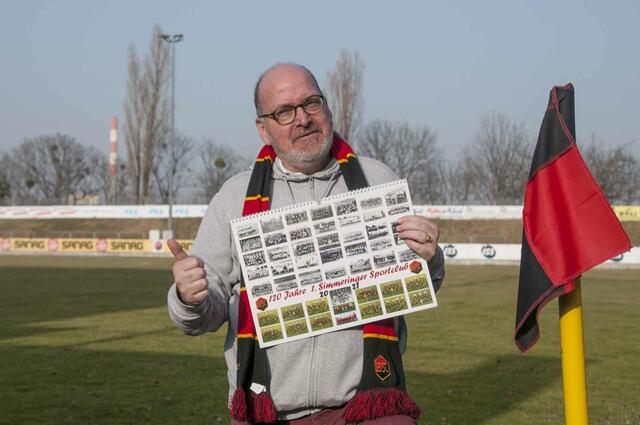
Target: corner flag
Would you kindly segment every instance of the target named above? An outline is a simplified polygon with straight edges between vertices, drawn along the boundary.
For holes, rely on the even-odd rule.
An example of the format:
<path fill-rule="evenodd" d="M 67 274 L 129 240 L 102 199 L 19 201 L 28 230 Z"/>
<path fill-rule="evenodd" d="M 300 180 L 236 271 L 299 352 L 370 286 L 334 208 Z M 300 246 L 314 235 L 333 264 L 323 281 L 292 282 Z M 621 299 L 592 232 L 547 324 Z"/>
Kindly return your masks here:
<path fill-rule="evenodd" d="M 632 248 L 630 241 L 602 191 L 590 173 L 576 146 L 575 138 L 574 87 L 570 83 L 562 87 L 556 86 L 552 88 L 549 101 L 539 134 L 525 191 L 523 217 L 523 234 L 515 333 L 515 342 L 523 353 L 537 342 L 540 333 L 537 318 L 539 312 L 546 303 L 561 295 L 569 293 L 575 289 L 575 279 L 591 268 Z"/>

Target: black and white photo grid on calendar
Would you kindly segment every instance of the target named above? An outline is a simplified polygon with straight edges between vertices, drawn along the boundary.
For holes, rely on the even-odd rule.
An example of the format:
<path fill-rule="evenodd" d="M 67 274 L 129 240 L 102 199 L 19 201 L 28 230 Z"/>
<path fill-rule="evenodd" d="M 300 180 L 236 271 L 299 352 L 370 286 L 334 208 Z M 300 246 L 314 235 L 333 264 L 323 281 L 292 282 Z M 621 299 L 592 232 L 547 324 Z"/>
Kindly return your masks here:
<path fill-rule="evenodd" d="M 437 307 L 437 302 L 426 262 L 414 252 L 398 237 L 397 220 L 401 217 L 414 214 L 410 193 L 405 179 L 332 196 L 317 202 L 309 202 L 254 214 L 231 221 L 233 239 L 237 250 L 260 346 L 266 347 L 412 312 Z"/>

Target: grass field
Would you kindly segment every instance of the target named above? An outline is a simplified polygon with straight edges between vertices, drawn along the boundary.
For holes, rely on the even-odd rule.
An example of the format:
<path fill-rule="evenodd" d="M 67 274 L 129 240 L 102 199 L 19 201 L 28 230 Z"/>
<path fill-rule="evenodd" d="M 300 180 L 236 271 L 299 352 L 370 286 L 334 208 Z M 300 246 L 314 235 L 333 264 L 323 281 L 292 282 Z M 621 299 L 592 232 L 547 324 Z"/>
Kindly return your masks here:
<path fill-rule="evenodd" d="M 0 329 L 0 382 L 0 424 L 195 424 L 228 423 L 226 371 L 222 355 L 224 332 L 194 338 L 181 335 L 171 324 L 166 313 L 165 298 L 170 279 L 168 259 L 139 259 L 96 257 L 0 257 L 2 322 Z M 404 358 L 409 388 L 423 409 L 422 424 L 563 424 L 562 388 L 556 301 L 548 305 L 542 313 L 542 338 L 529 355 L 519 355 L 512 341 L 517 275 L 516 267 L 449 267 L 437 309 L 407 316 L 410 332 L 409 348 Z M 640 373 L 636 364 L 640 351 L 640 289 L 637 270 L 598 270 L 583 277 L 590 416 L 592 424 L 640 424 Z"/>

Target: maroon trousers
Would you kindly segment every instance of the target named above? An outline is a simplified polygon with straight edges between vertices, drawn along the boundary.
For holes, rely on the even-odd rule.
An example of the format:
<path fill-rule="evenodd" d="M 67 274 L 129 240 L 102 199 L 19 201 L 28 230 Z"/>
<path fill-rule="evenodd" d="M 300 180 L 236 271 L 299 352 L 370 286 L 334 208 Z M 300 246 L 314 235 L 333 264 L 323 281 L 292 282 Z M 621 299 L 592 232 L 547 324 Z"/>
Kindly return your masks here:
<path fill-rule="evenodd" d="M 274 425 L 348 425 L 343 417 L 345 406 L 338 408 L 330 408 L 324 409 L 317 413 L 293 420 L 284 420 L 276 422 Z M 391 416 L 369 421 L 362 422 L 357 425 L 416 425 L 417 423 L 414 419 L 408 416 L 401 416 Z M 242 422 L 231 419 L 231 425 L 253 425 L 248 422 Z"/>

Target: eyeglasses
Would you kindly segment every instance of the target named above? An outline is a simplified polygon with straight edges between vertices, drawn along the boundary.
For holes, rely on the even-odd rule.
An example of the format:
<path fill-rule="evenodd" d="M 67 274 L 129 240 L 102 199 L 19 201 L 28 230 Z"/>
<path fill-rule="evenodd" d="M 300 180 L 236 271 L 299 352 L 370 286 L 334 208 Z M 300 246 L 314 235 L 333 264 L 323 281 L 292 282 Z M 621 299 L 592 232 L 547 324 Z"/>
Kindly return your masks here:
<path fill-rule="evenodd" d="M 297 105 L 283 105 L 270 114 L 259 115 L 259 118 L 269 117 L 273 119 L 278 123 L 282 125 L 287 125 L 292 123 L 296 117 L 298 107 L 302 107 L 305 113 L 312 115 L 316 115 L 323 111 L 325 103 L 325 98 L 321 95 L 312 95 L 303 100 L 303 102 Z"/>

